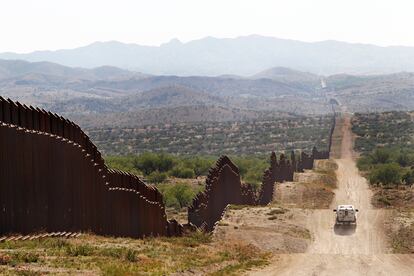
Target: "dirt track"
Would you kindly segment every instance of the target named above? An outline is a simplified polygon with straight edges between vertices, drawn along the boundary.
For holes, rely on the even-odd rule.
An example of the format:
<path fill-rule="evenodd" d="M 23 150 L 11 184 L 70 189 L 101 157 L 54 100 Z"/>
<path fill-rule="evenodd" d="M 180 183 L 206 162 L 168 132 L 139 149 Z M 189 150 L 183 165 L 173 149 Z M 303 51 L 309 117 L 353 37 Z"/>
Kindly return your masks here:
<path fill-rule="evenodd" d="M 342 128 L 343 136 L 340 153 L 341 158 L 336 160 L 338 167 L 338 187 L 335 191 L 335 197 L 331 208 L 339 204 L 353 204 L 360 210 L 357 227 L 352 228 L 334 227 L 334 213 L 330 210 L 314 210 L 309 213 L 306 224 L 312 234 L 313 240 L 306 253 L 296 254 L 277 254 L 271 265 L 261 270 L 251 272 L 250 275 L 414 275 L 414 255 L 400 255 L 388 254 L 386 240 L 383 228 L 385 219 L 388 214 L 385 210 L 375 209 L 370 205 L 371 193 L 365 178 L 361 177 L 356 166 L 353 149 L 353 140 L 349 115 L 345 115 Z"/>

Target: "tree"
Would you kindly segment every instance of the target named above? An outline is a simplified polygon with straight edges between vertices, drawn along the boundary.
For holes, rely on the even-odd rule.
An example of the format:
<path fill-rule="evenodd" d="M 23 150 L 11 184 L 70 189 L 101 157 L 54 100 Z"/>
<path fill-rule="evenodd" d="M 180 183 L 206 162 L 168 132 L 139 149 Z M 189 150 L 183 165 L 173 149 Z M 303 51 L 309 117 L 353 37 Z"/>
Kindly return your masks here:
<path fill-rule="evenodd" d="M 412 163 L 411 156 L 405 152 L 402 152 L 398 155 L 397 160 L 398 164 L 403 167 L 407 167 L 408 166 Z"/>
<path fill-rule="evenodd" d="M 171 175 L 178 178 L 194 178 L 195 176 L 194 171 L 193 169 L 180 166 L 176 166 L 178 167 L 175 167 L 171 170 L 170 175 Z"/>
<path fill-rule="evenodd" d="M 394 163 L 390 163 L 386 164 L 381 164 L 375 167 L 371 172 L 369 176 L 370 183 L 373 184 L 381 184 L 385 185 L 394 184 L 400 184 L 402 179 L 402 170 L 400 166 L 398 164 Z"/>
<path fill-rule="evenodd" d="M 157 170 L 157 157 L 156 155 L 152 153 L 146 152 L 137 157 L 134 161 L 134 165 L 138 170 L 142 171 L 144 175 L 148 175 Z"/>
<path fill-rule="evenodd" d="M 163 172 L 156 171 L 152 171 L 147 177 L 147 180 L 151 183 L 161 183 L 165 181 L 167 177 L 167 174 Z"/>
<path fill-rule="evenodd" d="M 376 149 L 370 156 L 373 164 L 384 164 L 389 162 L 391 156 L 389 151 L 388 150 L 379 148 L 380 149 Z"/>
<path fill-rule="evenodd" d="M 162 153 L 158 155 L 157 162 L 157 169 L 161 172 L 166 172 L 172 169 L 174 166 L 176 162 L 173 157 L 173 156 L 163 153 Z"/>
<path fill-rule="evenodd" d="M 136 168 L 144 173 L 144 175 L 148 175 L 155 171 L 164 172 L 171 170 L 174 166 L 176 162 L 172 155 L 164 154 L 165 153 L 158 154 L 147 152 L 146 152 L 137 157 L 134 161 L 134 165 Z"/>
<path fill-rule="evenodd" d="M 407 172 L 403 175 L 402 179 L 403 181 L 406 185 L 410 185 L 410 186 L 414 184 L 414 170 L 411 170 Z"/>
<path fill-rule="evenodd" d="M 206 158 L 203 158 L 197 157 L 192 160 L 188 160 L 191 161 L 194 169 L 195 176 L 207 175 L 210 168 L 213 166 L 214 162 L 214 161 L 211 160 Z"/>
<path fill-rule="evenodd" d="M 178 183 L 178 184 L 168 187 L 165 193 L 165 195 L 164 199 L 168 207 L 177 207 L 181 208 L 189 206 L 191 202 L 195 195 L 195 193 L 189 185 L 182 183 Z"/>

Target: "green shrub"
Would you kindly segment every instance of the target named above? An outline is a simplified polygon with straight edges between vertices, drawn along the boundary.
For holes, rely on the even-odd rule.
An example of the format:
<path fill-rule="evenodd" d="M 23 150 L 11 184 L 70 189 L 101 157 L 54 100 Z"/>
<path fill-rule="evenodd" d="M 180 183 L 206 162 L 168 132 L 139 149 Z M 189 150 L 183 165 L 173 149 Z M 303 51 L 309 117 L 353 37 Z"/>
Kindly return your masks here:
<path fill-rule="evenodd" d="M 194 178 L 195 176 L 194 170 L 190 168 L 180 167 L 175 167 L 170 171 L 170 175 L 179 178 L 183 178 L 187 179 Z"/>
<path fill-rule="evenodd" d="M 195 176 L 199 177 L 197 176 L 207 175 L 209 170 L 213 165 L 215 161 L 215 158 L 213 157 L 202 157 L 204 158 L 199 157 L 195 157 L 195 158 L 190 159 L 187 161 L 191 163 L 189 164 L 192 164 L 194 170 Z"/>
<path fill-rule="evenodd" d="M 253 185 L 254 188 L 258 188 L 259 187 L 262 181 L 264 169 L 263 171 L 257 170 L 248 170 L 245 175 L 243 179 L 246 183 Z"/>
<path fill-rule="evenodd" d="M 260 184 L 262 180 L 263 173 L 269 166 L 269 161 L 267 157 L 261 157 L 263 158 L 251 156 L 244 156 L 242 157 L 233 157 L 232 159 L 239 169 L 242 179 L 246 182 L 252 184 Z"/>
<path fill-rule="evenodd" d="M 401 150 L 401 151 L 397 158 L 396 157 L 396 161 L 400 166 L 404 167 L 413 166 L 414 164 L 414 159 L 413 155 L 412 155 L 408 153 L 402 149 Z"/>
<path fill-rule="evenodd" d="M 378 165 L 371 171 L 369 175 L 369 179 L 371 184 L 381 184 L 385 185 L 394 184 L 399 184 L 401 183 L 402 175 L 403 172 L 400 166 L 396 163 L 391 163 L 387 164 L 382 164 Z"/>
<path fill-rule="evenodd" d="M 177 184 L 165 184 L 158 186 L 159 189 L 163 195 L 165 204 L 168 207 L 177 208 L 175 209 L 180 209 L 184 207 L 188 207 L 194 197 L 200 190 L 200 188 L 196 187 L 183 183 L 179 183 Z"/>
<path fill-rule="evenodd" d="M 106 163 L 108 167 L 115 169 L 132 173 L 138 175 L 143 174 L 140 170 L 135 167 L 135 163 L 134 161 L 136 157 L 134 156 L 109 156 L 105 158 L 105 163 Z"/>
<path fill-rule="evenodd" d="M 406 172 L 402 177 L 402 181 L 407 185 L 413 185 L 414 183 L 414 170 L 410 170 Z"/>
<path fill-rule="evenodd" d="M 358 169 L 362 171 L 368 171 L 372 166 L 372 160 L 370 156 L 363 156 L 358 159 L 357 164 Z"/>
<path fill-rule="evenodd" d="M 137 259 L 136 255 L 136 251 L 135 251 L 131 249 L 130 249 L 126 252 L 125 259 L 130 262 L 135 262 Z"/>
<path fill-rule="evenodd" d="M 95 249 L 91 246 L 86 244 L 83 244 L 79 245 L 74 245 L 66 247 L 66 254 L 69 256 L 74 256 L 72 257 L 81 256 L 89 256 L 93 254 L 94 250 Z"/>
<path fill-rule="evenodd" d="M 153 183 L 160 183 L 164 182 L 167 178 L 167 174 L 163 172 L 156 171 L 152 171 L 147 177 L 148 182 Z"/>
<path fill-rule="evenodd" d="M 35 263 L 39 261 L 39 256 L 37 253 L 33 252 L 18 252 L 13 255 L 13 257 L 12 262 L 17 263 Z"/>
<path fill-rule="evenodd" d="M 372 164 L 384 164 L 390 162 L 391 154 L 389 150 L 381 148 L 377 148 L 370 156 L 372 161 Z"/>
<path fill-rule="evenodd" d="M 162 172 L 166 172 L 172 169 L 176 162 L 175 158 L 171 155 L 165 154 L 164 153 L 158 154 L 147 152 L 140 155 L 134 159 L 134 167 L 144 173 L 144 175 L 149 175 L 156 171 Z"/>
<path fill-rule="evenodd" d="M 193 191 L 189 185 L 185 184 L 177 184 L 170 188 L 169 193 L 174 197 L 175 197 L 180 207 L 180 208 L 187 207 L 191 202 L 195 195 L 194 191 Z"/>

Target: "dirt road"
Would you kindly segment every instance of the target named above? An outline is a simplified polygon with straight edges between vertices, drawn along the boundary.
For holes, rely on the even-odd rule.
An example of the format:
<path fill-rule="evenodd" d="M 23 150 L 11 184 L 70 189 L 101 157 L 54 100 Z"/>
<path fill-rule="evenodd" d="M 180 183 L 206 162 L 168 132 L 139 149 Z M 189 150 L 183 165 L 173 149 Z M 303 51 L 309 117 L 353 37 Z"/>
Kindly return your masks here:
<path fill-rule="evenodd" d="M 373 275 L 414 275 L 414 255 L 396 255 L 388 253 L 383 224 L 387 214 L 386 210 L 375 209 L 370 205 L 371 195 L 366 179 L 360 176 L 355 162 L 353 148 L 353 139 L 351 128 L 350 115 L 344 115 L 342 127 L 343 137 L 340 149 L 340 159 L 336 159 L 338 166 L 337 174 L 338 178 L 338 187 L 335 191 L 335 197 L 332 204 L 332 209 L 339 204 L 352 204 L 360 210 L 357 227 L 352 228 L 334 227 L 334 213 L 330 210 L 312 210 L 307 217 L 307 227 L 312 233 L 313 241 L 305 254 L 277 254 L 272 264 L 262 270 L 252 271 L 250 275 Z"/>

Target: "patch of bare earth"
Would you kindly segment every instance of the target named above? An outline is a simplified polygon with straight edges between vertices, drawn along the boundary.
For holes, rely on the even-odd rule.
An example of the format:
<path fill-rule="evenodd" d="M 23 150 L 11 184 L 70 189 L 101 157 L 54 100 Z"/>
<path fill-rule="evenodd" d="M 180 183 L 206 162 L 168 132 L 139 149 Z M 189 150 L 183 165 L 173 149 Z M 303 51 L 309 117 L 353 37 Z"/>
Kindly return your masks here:
<path fill-rule="evenodd" d="M 386 234 L 390 244 L 392 252 L 398 254 L 414 254 L 414 187 L 401 186 L 399 187 L 377 187 L 373 188 L 374 194 L 372 200 L 372 204 L 377 208 L 384 208 L 388 209 L 390 214 L 387 218 L 384 223 L 386 227 Z"/>
<path fill-rule="evenodd" d="M 277 184 L 276 187 L 275 202 L 289 208 L 321 209 L 329 208 L 334 196 L 333 190 L 336 186 L 336 176 L 335 171 L 337 167 L 336 163 L 331 160 L 317 160 L 315 163 L 315 169 L 300 173 L 295 174 L 294 178 L 294 182 L 288 182 Z"/>
<path fill-rule="evenodd" d="M 336 186 L 336 176 L 335 171 L 337 168 L 336 162 L 329 160 L 320 160 L 315 162 L 315 169 L 300 173 L 295 174 L 294 182 L 277 183 L 275 188 L 275 199 L 269 206 L 261 207 L 241 206 L 230 206 L 214 232 L 214 240 L 219 241 L 238 240 L 253 245 L 263 251 L 271 252 L 275 259 L 280 254 L 302 253 L 306 252 L 313 239 L 311 232 L 307 227 L 309 218 L 314 209 L 320 209 L 329 208 L 334 195 L 333 190 Z"/>
<path fill-rule="evenodd" d="M 414 254 L 414 209 L 394 209 L 392 213 L 386 224 L 387 228 L 387 234 L 389 238 L 393 253 L 400 254 Z"/>
<path fill-rule="evenodd" d="M 310 232 L 306 229 L 304 221 L 306 220 L 306 212 L 296 209 L 288 209 L 278 206 L 270 206 L 262 207 L 247 207 L 236 210 L 229 208 L 213 234 L 216 241 L 239 240 L 251 244 L 264 251 L 275 253 L 279 253 L 296 252 L 296 253 L 305 252 L 311 240 Z"/>

